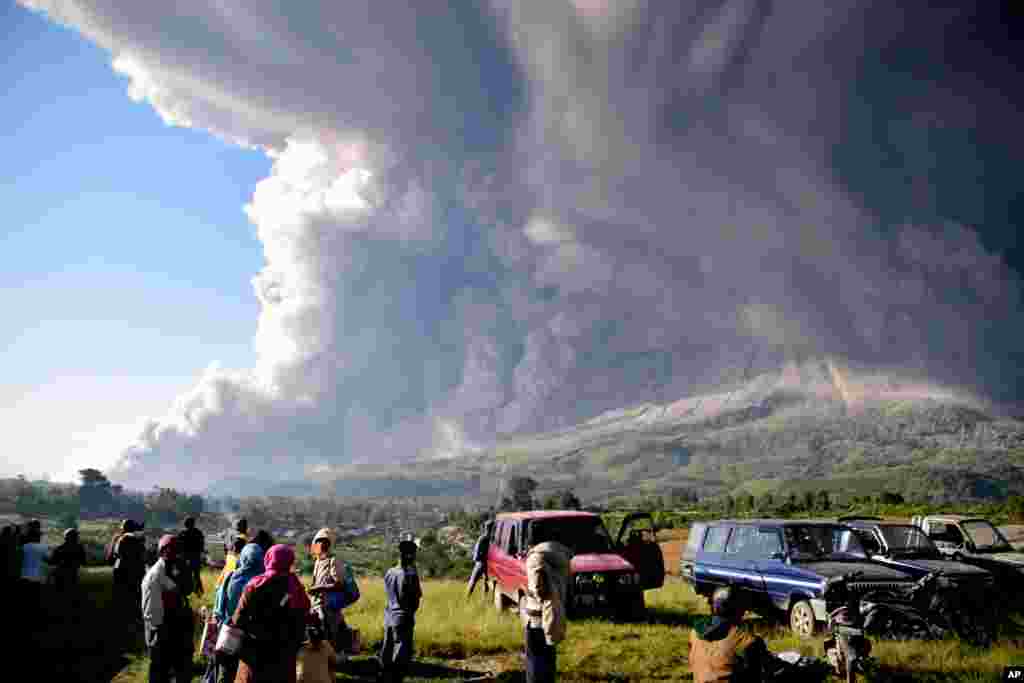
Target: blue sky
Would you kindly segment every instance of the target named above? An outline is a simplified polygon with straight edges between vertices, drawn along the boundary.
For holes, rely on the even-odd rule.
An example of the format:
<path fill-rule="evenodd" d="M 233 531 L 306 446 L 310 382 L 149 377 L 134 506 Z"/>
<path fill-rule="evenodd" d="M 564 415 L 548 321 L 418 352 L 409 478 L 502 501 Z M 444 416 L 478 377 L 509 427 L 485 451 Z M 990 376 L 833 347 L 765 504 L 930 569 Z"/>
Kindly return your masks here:
<path fill-rule="evenodd" d="M 0 125 L 5 159 L 0 170 L 0 204 L 5 208 L 0 230 L 0 310 L 0 376 L 0 420 L 5 426 L 5 452 L 0 474 L 57 474 L 70 462 L 95 456 L 111 460 L 134 432 L 136 420 L 166 413 L 176 395 L 213 361 L 230 368 L 253 365 L 252 341 L 258 309 L 249 281 L 262 265 L 260 245 L 242 210 L 256 182 L 268 174 L 270 162 L 263 154 L 227 145 L 204 132 L 166 126 L 148 104 L 135 104 L 126 95 L 127 82 L 111 70 L 109 54 L 73 32 L 7 1 L 0 10 L 0 89 L 4 94 Z"/>

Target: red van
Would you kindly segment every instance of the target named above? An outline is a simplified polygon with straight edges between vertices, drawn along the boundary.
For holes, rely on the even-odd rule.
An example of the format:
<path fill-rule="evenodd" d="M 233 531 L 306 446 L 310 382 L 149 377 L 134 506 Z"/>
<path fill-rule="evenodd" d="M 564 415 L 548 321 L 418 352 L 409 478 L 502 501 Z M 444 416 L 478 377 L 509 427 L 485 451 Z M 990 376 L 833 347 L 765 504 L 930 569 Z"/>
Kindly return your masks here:
<path fill-rule="evenodd" d="M 593 610 L 610 610 L 621 616 L 636 616 L 644 611 L 644 590 L 663 586 L 665 572 L 663 556 L 655 538 L 656 530 L 651 516 L 646 513 L 631 514 L 625 518 L 614 542 L 598 514 L 576 511 L 545 511 L 502 513 L 497 516 L 487 560 L 489 580 L 493 583 L 496 609 L 501 610 L 519 603 L 526 591 L 525 556 L 531 546 L 544 541 L 557 541 L 572 550 L 568 606 L 570 613 Z"/>

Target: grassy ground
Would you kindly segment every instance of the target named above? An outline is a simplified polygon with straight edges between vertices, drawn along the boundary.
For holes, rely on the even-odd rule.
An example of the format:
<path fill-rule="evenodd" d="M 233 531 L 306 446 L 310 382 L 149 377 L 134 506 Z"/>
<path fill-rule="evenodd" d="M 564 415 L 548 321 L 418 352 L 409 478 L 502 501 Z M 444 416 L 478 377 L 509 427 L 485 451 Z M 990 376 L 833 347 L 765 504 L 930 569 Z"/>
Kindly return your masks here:
<path fill-rule="evenodd" d="M 688 681 L 687 646 L 690 625 L 697 616 L 707 613 L 705 603 L 680 581 L 671 577 L 663 589 L 648 592 L 649 616 L 644 623 L 625 624 L 596 619 L 571 622 L 567 641 L 559 647 L 559 681 Z M 490 600 L 479 592 L 470 600 L 464 599 L 464 585 L 461 581 L 433 580 L 424 582 L 424 598 L 415 630 L 416 660 L 410 681 L 522 680 L 522 633 L 514 612 L 497 613 Z M 875 642 L 875 652 L 883 667 L 883 681 L 999 681 L 1004 666 L 1024 663 L 1024 641 L 1019 631 L 989 650 L 978 650 L 954 641 L 926 643 Z M 71 652 L 78 671 L 90 671 L 81 680 L 138 683 L 145 680 L 148 663 L 138 637 L 117 635 L 118 624 L 103 623 L 103 599 L 109 600 L 108 570 L 91 570 L 87 579 L 91 599 L 101 601 L 88 614 L 98 621 L 94 628 L 78 628 L 79 642 Z M 362 600 L 345 612 L 350 625 L 361 630 L 365 650 L 342 666 L 338 681 L 371 681 L 375 670 L 371 656 L 382 636 L 383 586 L 379 579 L 361 580 Z M 821 639 L 799 642 L 776 623 L 754 616 L 749 621 L 775 651 L 798 650 L 805 654 L 823 657 Z M 213 600 L 209 587 L 205 599 L 194 602 L 196 608 Z M 202 663 L 196 659 L 196 676 L 201 675 Z M 204 577 L 211 587 L 215 574 Z"/>

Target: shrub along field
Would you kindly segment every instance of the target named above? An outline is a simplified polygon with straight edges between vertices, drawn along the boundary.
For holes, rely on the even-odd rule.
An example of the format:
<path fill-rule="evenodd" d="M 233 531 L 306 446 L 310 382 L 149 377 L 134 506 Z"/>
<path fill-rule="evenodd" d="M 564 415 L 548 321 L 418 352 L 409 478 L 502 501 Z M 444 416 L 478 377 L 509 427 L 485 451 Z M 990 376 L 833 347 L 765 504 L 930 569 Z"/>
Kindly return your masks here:
<path fill-rule="evenodd" d="M 706 603 L 675 577 L 670 577 L 664 588 L 648 592 L 649 617 L 641 623 L 616 623 L 598 618 L 571 622 L 567 640 L 559 648 L 558 668 L 560 681 L 692 681 L 687 664 L 689 627 L 698 616 L 707 613 Z M 409 681 L 522 680 L 522 634 L 517 616 L 511 611 L 497 613 L 490 599 L 479 591 L 467 601 L 462 581 L 440 579 L 423 581 L 424 599 L 417 617 L 415 636 L 416 661 Z M 882 666 L 880 681 L 999 681 L 1004 666 L 1024 663 L 1024 632 L 1014 623 L 993 649 L 980 650 L 954 640 L 938 642 L 874 642 L 875 652 Z M 372 681 L 375 670 L 372 655 L 382 638 L 383 584 L 379 578 L 361 578 L 362 599 L 345 613 L 350 625 L 360 630 L 365 650 L 341 666 L 338 681 Z M 823 657 L 821 638 L 800 642 L 777 623 L 752 615 L 748 620 L 774 651 L 797 650 L 807 655 Z M 147 661 L 138 640 L 128 639 L 130 649 L 125 655 L 109 652 L 121 669 L 111 680 L 120 683 L 134 683 L 146 680 Z M 92 597 L 106 596 L 107 570 L 91 570 L 87 581 Z M 213 572 L 205 576 L 207 592 L 203 599 L 194 599 L 194 607 L 212 603 Z M 96 624 L 110 641 L 118 624 Z M 196 658 L 196 678 L 201 674 L 202 662 Z"/>

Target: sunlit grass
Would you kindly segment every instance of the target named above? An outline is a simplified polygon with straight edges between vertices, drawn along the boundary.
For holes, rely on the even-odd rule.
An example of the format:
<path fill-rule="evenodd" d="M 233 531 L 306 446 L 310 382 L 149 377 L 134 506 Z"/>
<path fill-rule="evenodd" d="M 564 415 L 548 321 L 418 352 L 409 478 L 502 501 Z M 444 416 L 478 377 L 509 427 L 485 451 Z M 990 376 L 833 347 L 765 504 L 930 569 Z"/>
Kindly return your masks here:
<path fill-rule="evenodd" d="M 601 619 L 589 619 L 570 622 L 567 640 L 559 646 L 559 681 L 691 681 L 687 660 L 690 626 L 698 615 L 707 614 L 707 604 L 680 581 L 671 577 L 663 589 L 646 593 L 649 614 L 643 623 L 618 623 Z M 479 589 L 471 599 L 464 597 L 465 583 L 453 580 L 423 581 L 424 596 L 415 628 L 415 651 L 422 675 L 409 681 L 453 681 L 490 672 L 500 680 L 520 680 L 522 641 L 521 623 L 513 611 L 497 612 L 490 597 Z M 954 640 L 937 642 L 874 642 L 874 652 L 882 666 L 882 681 L 998 681 L 1006 665 L 1024 663 L 1024 644 L 1019 633 L 989 649 L 979 650 Z M 365 649 L 339 670 L 339 681 L 371 680 L 372 664 L 370 657 L 383 637 L 383 582 L 379 579 L 360 579 L 361 600 L 345 612 L 349 625 L 361 631 Z M 779 622 L 752 615 L 748 623 L 765 639 L 772 651 L 797 650 L 806 655 L 824 657 L 821 637 L 806 642 L 793 637 Z M 115 680 L 119 683 L 144 682 L 147 660 L 140 651 L 128 654 L 128 665 Z M 205 573 L 206 596 L 193 602 L 195 608 L 212 603 L 215 572 Z"/>

